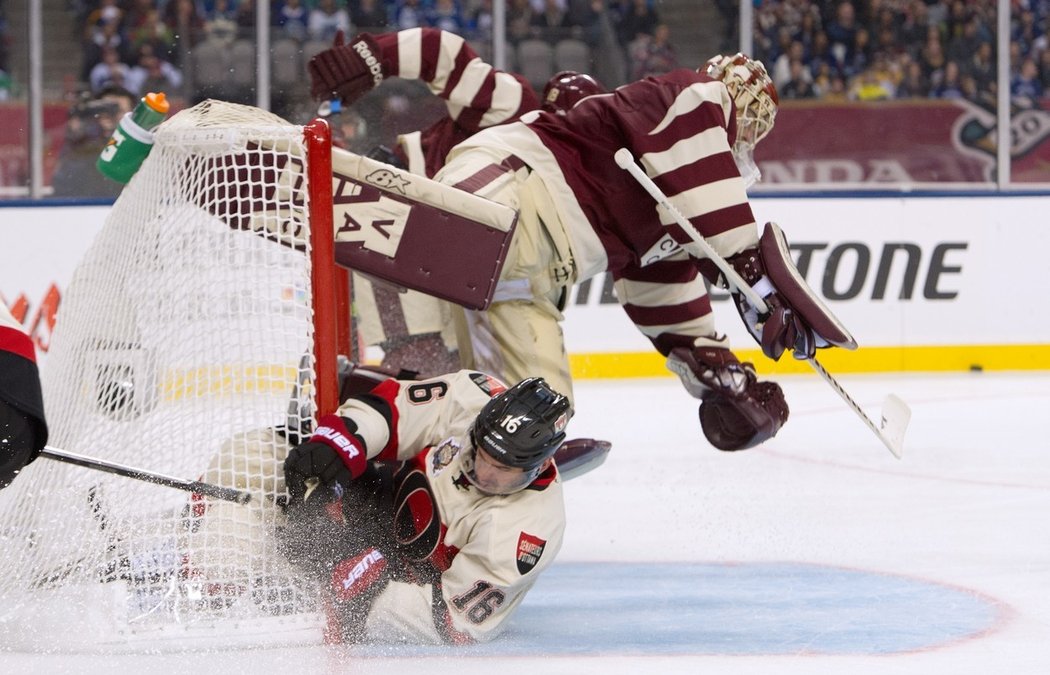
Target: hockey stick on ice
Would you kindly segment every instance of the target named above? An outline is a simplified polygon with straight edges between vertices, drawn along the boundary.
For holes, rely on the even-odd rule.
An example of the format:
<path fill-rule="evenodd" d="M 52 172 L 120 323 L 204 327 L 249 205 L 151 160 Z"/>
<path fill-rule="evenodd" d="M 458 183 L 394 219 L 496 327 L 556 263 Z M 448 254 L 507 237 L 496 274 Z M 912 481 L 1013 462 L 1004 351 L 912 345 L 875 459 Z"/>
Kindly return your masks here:
<path fill-rule="evenodd" d="M 213 498 L 246 505 L 251 499 L 251 494 L 248 492 L 198 481 L 193 481 L 172 477 L 157 473 L 113 463 L 48 446 L 41 451 L 41 456 L 50 459 L 127 477 L 155 484 L 201 494 Z"/>
<path fill-rule="evenodd" d="M 720 270 L 730 285 L 747 298 L 761 315 L 769 309 L 763 299 L 740 277 L 732 266 L 720 256 L 713 249 L 669 200 L 659 187 L 646 175 L 627 148 L 620 148 L 614 156 L 616 163 L 625 170 L 668 212 L 704 253 Z M 877 426 L 841 386 L 815 358 L 806 359 L 810 365 L 836 392 L 898 459 L 902 457 L 904 436 L 912 412 L 905 402 L 895 395 L 889 394 L 883 404 L 881 422 Z"/>

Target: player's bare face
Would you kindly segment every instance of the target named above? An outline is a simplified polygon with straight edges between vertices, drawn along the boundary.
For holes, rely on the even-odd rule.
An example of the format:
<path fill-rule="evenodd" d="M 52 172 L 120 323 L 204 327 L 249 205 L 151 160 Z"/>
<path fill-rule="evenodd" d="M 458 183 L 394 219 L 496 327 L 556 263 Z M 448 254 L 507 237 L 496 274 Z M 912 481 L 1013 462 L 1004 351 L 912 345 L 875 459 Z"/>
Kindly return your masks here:
<path fill-rule="evenodd" d="M 481 490 L 487 493 L 496 495 L 512 493 L 522 488 L 529 483 L 534 476 L 532 472 L 526 473 L 523 469 L 508 466 L 497 461 L 482 449 L 478 448 L 474 452 L 474 462 L 473 477 L 475 485 Z"/>

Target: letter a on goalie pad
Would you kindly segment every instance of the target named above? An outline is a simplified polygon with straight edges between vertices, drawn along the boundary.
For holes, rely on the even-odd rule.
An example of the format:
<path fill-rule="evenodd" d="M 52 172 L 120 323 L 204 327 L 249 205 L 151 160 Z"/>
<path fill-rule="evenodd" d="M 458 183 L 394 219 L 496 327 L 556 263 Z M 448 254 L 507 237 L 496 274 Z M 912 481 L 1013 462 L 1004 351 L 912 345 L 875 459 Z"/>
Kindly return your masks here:
<path fill-rule="evenodd" d="M 333 192 L 336 263 L 410 289 L 420 291 L 477 310 L 485 309 L 491 301 L 519 214 L 514 209 L 386 164 L 339 149 L 333 149 Z"/>

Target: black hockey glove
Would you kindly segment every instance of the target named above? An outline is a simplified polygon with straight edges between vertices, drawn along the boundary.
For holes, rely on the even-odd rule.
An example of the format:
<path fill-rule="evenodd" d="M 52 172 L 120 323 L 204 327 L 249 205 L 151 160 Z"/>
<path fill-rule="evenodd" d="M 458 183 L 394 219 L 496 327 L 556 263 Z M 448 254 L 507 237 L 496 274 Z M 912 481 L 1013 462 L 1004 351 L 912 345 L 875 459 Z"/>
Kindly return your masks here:
<path fill-rule="evenodd" d="M 381 83 L 389 69 L 388 65 L 382 61 L 382 53 L 375 39 L 369 33 L 362 33 L 349 45 L 345 44 L 344 34 L 339 30 L 332 47 L 317 54 L 310 61 L 308 66 L 311 82 L 311 95 L 317 100 L 326 100 L 336 96 L 345 105 L 349 105 Z"/>
<path fill-rule="evenodd" d="M 344 496 L 354 480 L 364 473 L 368 467 L 365 451 L 360 440 L 349 432 L 343 419 L 335 415 L 327 415 L 319 421 L 320 425 L 308 441 L 291 449 L 284 463 L 285 482 L 288 492 L 286 512 L 288 523 L 280 535 L 281 546 L 289 560 L 325 580 L 332 564 L 348 555 L 348 546 L 352 546 L 348 531 Z"/>
<path fill-rule="evenodd" d="M 344 419 L 336 415 L 328 415 L 319 419 L 319 426 L 308 441 L 297 446 L 290 451 L 284 462 L 285 480 L 289 495 L 288 510 L 303 507 L 309 501 L 329 502 L 340 498 L 348 485 L 366 470 L 367 458 L 362 442 L 348 430 Z M 317 501 L 314 496 L 314 491 L 319 491 Z"/>

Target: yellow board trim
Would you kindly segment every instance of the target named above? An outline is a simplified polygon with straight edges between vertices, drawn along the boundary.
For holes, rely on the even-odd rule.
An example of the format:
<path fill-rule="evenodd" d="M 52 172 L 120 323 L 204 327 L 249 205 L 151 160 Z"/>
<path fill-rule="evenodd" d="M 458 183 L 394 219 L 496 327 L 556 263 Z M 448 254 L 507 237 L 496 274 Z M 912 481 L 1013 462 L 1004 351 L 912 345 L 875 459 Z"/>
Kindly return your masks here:
<path fill-rule="evenodd" d="M 832 373 L 941 372 L 949 371 L 1050 370 L 1050 344 L 1022 345 L 913 346 L 909 347 L 867 347 L 854 351 L 827 349 L 818 351 L 818 360 Z M 577 379 L 625 378 L 671 376 L 665 365 L 665 358 L 655 352 L 570 354 L 569 358 L 572 375 Z M 814 373 L 806 361 L 798 361 L 786 354 L 778 363 L 768 359 L 757 349 L 733 350 L 740 360 L 754 363 L 758 372 L 767 375 Z"/>

